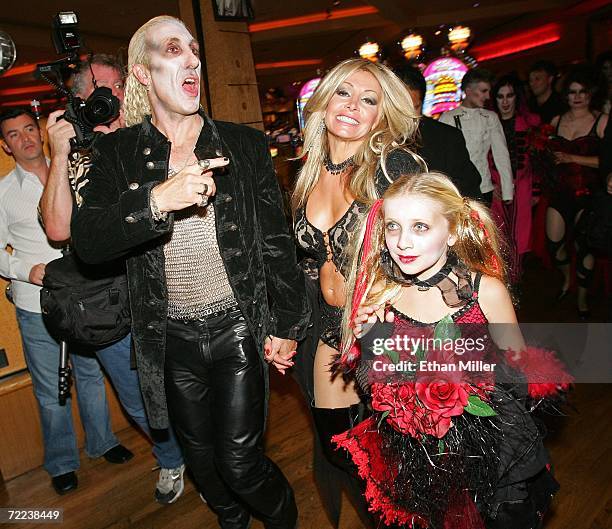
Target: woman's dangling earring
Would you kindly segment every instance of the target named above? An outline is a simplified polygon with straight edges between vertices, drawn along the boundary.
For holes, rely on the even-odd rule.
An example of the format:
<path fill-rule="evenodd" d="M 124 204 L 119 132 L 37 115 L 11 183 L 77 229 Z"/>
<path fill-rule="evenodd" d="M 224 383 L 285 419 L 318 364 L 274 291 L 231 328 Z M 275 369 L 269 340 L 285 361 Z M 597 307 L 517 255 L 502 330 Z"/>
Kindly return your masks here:
<path fill-rule="evenodd" d="M 326 130 L 325 120 L 324 116 L 322 116 L 319 124 L 314 134 L 313 140 L 311 145 L 308 150 L 315 152 L 320 152 L 323 157 L 322 148 L 323 140 L 323 136 Z"/>
<path fill-rule="evenodd" d="M 321 137 L 326 130 L 325 120 L 326 119 L 322 118 L 317 131 L 317 135 L 321 135 Z"/>

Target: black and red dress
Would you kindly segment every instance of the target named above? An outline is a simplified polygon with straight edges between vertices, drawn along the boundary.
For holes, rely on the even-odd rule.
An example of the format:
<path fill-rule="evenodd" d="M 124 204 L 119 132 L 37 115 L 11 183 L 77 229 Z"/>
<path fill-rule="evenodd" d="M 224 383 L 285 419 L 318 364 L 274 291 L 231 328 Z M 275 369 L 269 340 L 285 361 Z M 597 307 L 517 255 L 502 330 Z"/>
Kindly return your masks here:
<path fill-rule="evenodd" d="M 366 486 L 365 494 L 370 508 L 387 525 L 406 527 L 440 529 L 523 529 L 540 527 L 542 518 L 558 485 L 549 471 L 549 459 L 539 430 L 525 406 L 527 392 L 524 378 L 505 367 L 494 375 L 476 372 L 464 373 L 459 381 L 454 375 L 439 373 L 437 382 L 451 387 L 466 384 L 495 410 L 495 417 L 478 417 L 464 412 L 445 419 L 446 425 L 433 421 L 430 416 L 419 415 L 423 409 L 414 406 L 414 399 L 405 398 L 425 375 L 422 371 L 381 373 L 380 361 L 401 366 L 408 356 L 399 352 L 391 358 L 373 353 L 375 341 L 398 337 L 436 337 L 440 322 L 422 323 L 394 308 L 390 308 L 396 315 L 393 323 L 377 323 L 361 341 L 361 355 L 357 369 L 357 380 L 372 397 L 372 408 L 381 410 L 380 400 L 394 401 L 390 412 L 376 413 L 352 429 L 334 438 L 337 445 L 350 453 Z M 502 367 L 501 354 L 488 338 L 488 321 L 477 300 L 480 276 L 476 275 L 472 285 L 472 294 L 461 307 L 445 319 L 460 329 L 462 339 L 482 339 L 483 349 L 462 354 L 464 360 L 494 361 Z M 421 429 L 439 435 L 424 435 L 414 431 L 413 418 Z"/>
<path fill-rule="evenodd" d="M 588 167 L 575 163 L 563 163 L 556 166 L 556 184 L 551 191 L 549 207 L 559 211 L 567 226 L 573 225 L 577 213 L 586 207 L 589 198 L 595 189 L 600 188 L 601 178 L 598 169 Z M 551 140 L 551 150 L 581 156 L 599 156 L 601 140 L 597 134 L 597 127 L 602 115 L 601 113 L 595 120 L 589 132 L 583 136 L 569 140 L 559 135 L 559 128 L 564 115 L 559 118 L 556 129 L 556 134 Z"/>

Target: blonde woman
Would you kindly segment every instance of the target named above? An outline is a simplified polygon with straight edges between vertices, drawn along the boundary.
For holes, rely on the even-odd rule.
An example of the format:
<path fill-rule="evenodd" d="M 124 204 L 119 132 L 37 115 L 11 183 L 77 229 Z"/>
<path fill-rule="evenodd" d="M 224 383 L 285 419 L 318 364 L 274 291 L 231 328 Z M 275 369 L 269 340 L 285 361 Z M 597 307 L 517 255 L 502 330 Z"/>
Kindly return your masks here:
<path fill-rule="evenodd" d="M 403 83 L 387 67 L 360 59 L 349 59 L 335 66 L 321 82 L 305 108 L 306 119 L 303 167 L 300 171 L 293 196 L 294 226 L 298 245 L 308 257 L 314 282 L 310 283 L 314 312 L 320 312 L 314 319 L 311 335 L 296 357 L 296 372 L 311 407 L 320 444 L 327 459 L 333 466 L 326 464 L 324 459 L 315 457 L 315 472 L 330 519 L 337 526 L 339 515 L 340 488 L 337 480 L 344 480 L 356 501 L 360 502 L 361 495 L 345 471 L 352 472 L 348 460 L 333 450 L 330 443 L 333 435 L 349 428 L 358 419 L 360 398 L 352 381 L 331 374 L 330 365 L 339 353 L 342 311 L 345 300 L 345 281 L 349 259 L 347 249 L 353 232 L 365 211 L 398 175 L 418 171 L 422 162 L 413 150 L 418 121 L 409 92 Z"/>

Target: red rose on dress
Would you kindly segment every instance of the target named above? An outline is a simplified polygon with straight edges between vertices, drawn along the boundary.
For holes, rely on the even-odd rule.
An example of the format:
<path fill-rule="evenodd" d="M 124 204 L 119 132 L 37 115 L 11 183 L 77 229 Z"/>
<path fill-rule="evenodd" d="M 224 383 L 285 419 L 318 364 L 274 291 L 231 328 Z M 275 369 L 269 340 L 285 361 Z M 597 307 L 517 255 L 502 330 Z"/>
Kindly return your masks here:
<path fill-rule="evenodd" d="M 396 384 L 375 383 L 371 385 L 372 397 L 372 408 L 378 411 L 393 411 L 397 405 L 396 392 Z"/>
<path fill-rule="evenodd" d="M 434 414 L 443 417 L 448 418 L 462 414 L 468 402 L 468 397 L 470 392 L 470 388 L 468 384 L 457 379 L 457 373 L 433 373 L 420 376 L 415 384 L 415 389 L 418 397 L 424 406 Z"/>
<path fill-rule="evenodd" d="M 415 438 L 421 438 L 423 433 L 427 433 L 425 425 L 426 415 L 427 410 L 420 406 L 416 398 L 416 393 L 413 393 L 411 401 L 407 402 L 405 406 L 395 414 L 390 414 L 387 418 L 388 422 L 398 431 L 404 434 L 407 434 Z"/>
<path fill-rule="evenodd" d="M 423 375 L 418 378 L 415 387 L 416 394 L 427 411 L 423 424 L 424 432 L 441 439 L 452 425 L 451 418 L 462 414 L 467 403 L 470 390 L 469 385 L 459 380 L 453 380 L 452 376 L 445 377 L 444 375 L 457 375 L 456 373 L 434 373 L 427 375 Z"/>
<path fill-rule="evenodd" d="M 416 398 L 416 394 L 414 384 L 410 383 L 400 383 L 388 384 L 376 383 L 372 385 L 372 409 L 383 412 L 388 411 L 386 421 L 394 428 L 401 433 L 410 435 L 414 437 L 420 437 L 424 432 L 423 419 L 427 410 L 421 407 Z"/>

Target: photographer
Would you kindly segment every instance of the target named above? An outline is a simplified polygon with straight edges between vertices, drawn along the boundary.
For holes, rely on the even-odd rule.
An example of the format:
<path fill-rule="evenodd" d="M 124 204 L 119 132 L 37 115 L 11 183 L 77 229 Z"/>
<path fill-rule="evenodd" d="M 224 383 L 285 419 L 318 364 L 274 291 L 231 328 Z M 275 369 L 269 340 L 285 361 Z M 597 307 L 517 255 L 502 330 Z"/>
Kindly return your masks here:
<path fill-rule="evenodd" d="M 47 132 L 49 137 L 51 160 L 49 180 L 41 197 L 40 208 L 47 234 L 52 241 L 63 241 L 70 238 L 70 221 L 73 203 L 73 198 L 71 185 L 79 172 L 85 171 L 90 156 L 75 155 L 69 165 L 68 160 L 71 150 L 70 139 L 76 137 L 73 125 L 63 118 L 64 110 L 56 110 L 49 115 L 47 123 Z M 94 90 L 93 79 L 98 87 L 109 87 L 113 95 L 123 102 L 123 88 L 124 82 L 121 66 L 115 58 L 104 54 L 97 54 L 89 61 L 80 63 L 78 70 L 73 76 L 72 90 L 75 96 L 86 100 Z M 106 134 L 124 126 L 122 112 L 119 117 L 108 125 L 101 125 L 95 128 L 95 131 Z"/>
<path fill-rule="evenodd" d="M 58 494 L 63 494 L 77 487 L 76 471 L 79 466 L 79 454 L 70 405 L 60 405 L 58 397 L 58 372 L 59 344 L 48 332 L 41 316 L 40 293 L 47 263 L 61 256 L 59 248 L 50 244 L 38 220 L 37 207 L 44 185 L 48 178 L 48 163 L 43 151 L 42 135 L 36 119 L 28 110 L 16 108 L 0 114 L 0 136 L 2 147 L 7 154 L 15 158 L 16 168 L 0 180 L 0 275 L 10 280 L 25 357 L 39 409 L 44 448 L 44 468 L 52 478 L 52 485 Z M 121 463 L 132 457 L 132 453 L 120 445 L 111 428 L 103 375 L 96 359 L 75 354 L 72 358 L 72 368 L 78 390 L 78 403 L 82 424 L 86 433 L 85 451 L 92 458 L 103 456 L 110 462 Z M 5 249 L 8 244 L 12 247 L 12 254 Z"/>
<path fill-rule="evenodd" d="M 130 416 L 154 442 L 153 452 L 161 468 L 155 494 L 156 501 L 164 504 L 173 503 L 182 494 L 184 465 L 180 449 L 172 431 L 151 433 L 145 412 L 137 374 L 130 366 L 131 335 L 109 346 L 97 350 L 96 355 L 108 374 L 119 396 L 121 403 Z M 70 221 L 74 201 L 81 203 L 76 182 L 86 177 L 90 162 L 90 152 L 71 152 L 70 141 L 75 135 L 74 126 L 62 117 L 64 111 L 55 111 L 49 117 L 47 124 L 51 153 L 50 173 L 40 203 L 40 209 L 47 234 L 51 240 L 64 241 L 70 238 Z M 111 56 L 99 54 L 92 57 L 91 61 L 81 63 L 73 79 L 73 94 L 85 100 L 94 92 L 94 86 L 111 88 L 113 95 L 123 102 L 123 76 L 119 63 Z M 121 113 L 112 123 L 95 127 L 95 131 L 106 134 L 124 126 Z M 125 274 L 123 262 L 117 274 Z"/>

